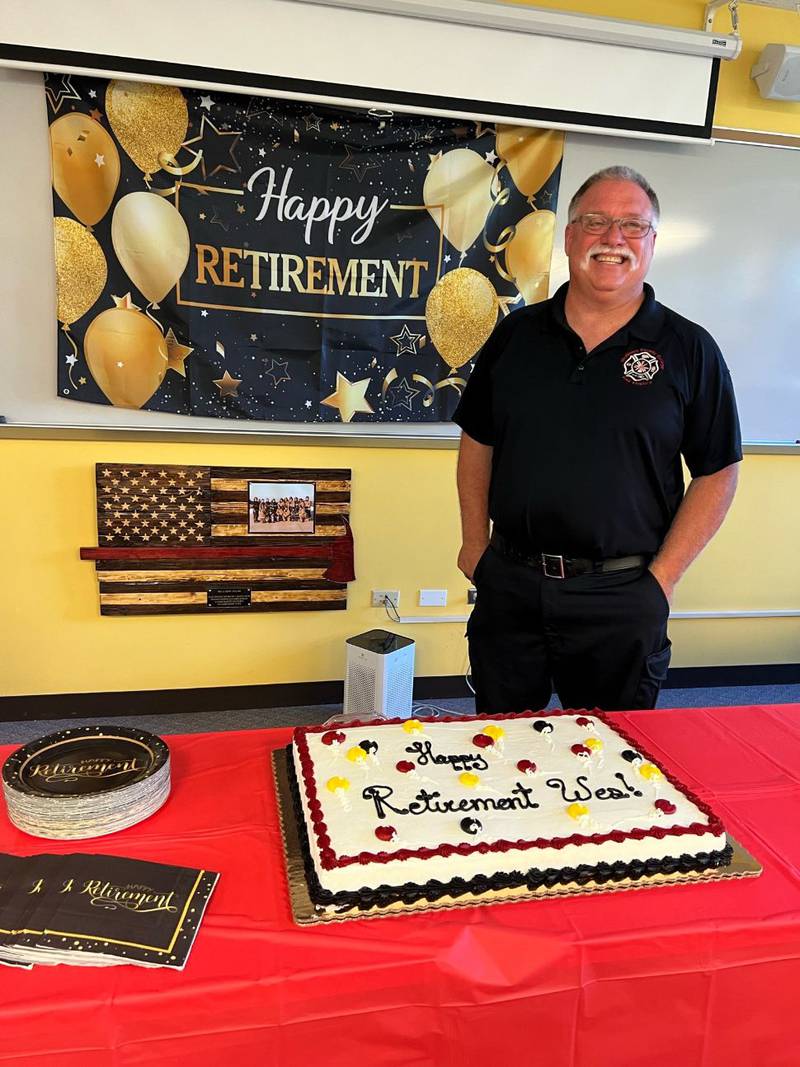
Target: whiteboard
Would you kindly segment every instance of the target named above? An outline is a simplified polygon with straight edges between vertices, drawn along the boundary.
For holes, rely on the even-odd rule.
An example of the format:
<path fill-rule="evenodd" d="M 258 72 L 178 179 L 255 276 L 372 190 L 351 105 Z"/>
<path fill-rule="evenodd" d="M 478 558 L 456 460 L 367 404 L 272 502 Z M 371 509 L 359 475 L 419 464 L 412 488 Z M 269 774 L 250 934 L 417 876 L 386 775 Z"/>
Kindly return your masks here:
<path fill-rule="evenodd" d="M 745 442 L 754 443 L 796 444 L 800 437 L 800 150 L 716 141 L 714 145 L 670 145 L 610 137 L 568 135 L 564 158 L 559 201 L 557 233 L 563 232 L 570 197 L 588 175 L 607 165 L 626 164 L 640 171 L 655 189 L 661 204 L 661 219 L 649 279 L 661 303 L 705 327 L 718 342 L 732 374 Z M 567 279 L 567 265 L 562 246 L 556 248 L 551 276 L 551 292 Z"/>
<path fill-rule="evenodd" d="M 800 437 L 800 214 L 796 206 L 800 180 L 800 153 L 793 150 L 717 142 L 715 146 L 672 144 L 594 135 L 568 134 L 559 199 L 559 225 L 550 291 L 567 279 L 561 239 L 569 197 L 589 173 L 610 163 L 625 163 L 640 169 L 656 188 L 662 203 L 662 216 L 650 278 L 661 301 L 706 327 L 720 344 L 734 379 L 746 443 L 794 444 Z M 0 70 L 0 137 L 6 164 L 0 168 L 0 224 L 5 251 L 0 261 L 0 312 L 4 326 L 0 360 L 0 413 L 11 423 L 49 427 L 224 432 L 232 436 L 281 433 L 330 441 L 352 437 L 451 440 L 460 432 L 453 424 L 300 425 L 199 418 L 154 412 L 141 413 L 60 399 L 55 393 L 56 327 L 48 137 L 41 75 L 32 72 Z"/>

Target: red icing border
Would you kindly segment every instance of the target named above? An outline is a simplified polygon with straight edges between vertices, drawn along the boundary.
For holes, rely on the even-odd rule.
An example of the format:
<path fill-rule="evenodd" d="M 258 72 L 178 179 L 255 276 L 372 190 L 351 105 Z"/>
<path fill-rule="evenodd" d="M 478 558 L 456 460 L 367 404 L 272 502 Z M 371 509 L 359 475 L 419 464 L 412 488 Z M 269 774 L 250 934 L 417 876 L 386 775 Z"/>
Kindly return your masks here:
<path fill-rule="evenodd" d="M 420 722 L 440 723 L 549 718 L 564 715 L 574 717 L 583 713 L 597 718 L 649 761 L 657 765 L 669 783 L 708 817 L 708 824 L 696 822 L 683 827 L 654 827 L 649 830 L 612 831 L 605 834 L 586 835 L 576 834 L 560 838 L 470 843 L 456 845 L 444 844 L 432 848 L 402 849 L 392 852 L 362 852 L 356 855 L 337 855 L 332 846 L 318 797 L 306 735 L 325 732 L 333 728 L 332 724 L 297 727 L 292 738 L 298 752 L 311 820 L 320 854 L 320 865 L 327 870 L 358 864 L 385 863 L 413 858 L 427 859 L 455 855 L 466 856 L 476 852 L 482 854 L 514 850 L 525 851 L 536 848 L 561 849 L 568 845 L 600 844 L 610 840 L 619 843 L 629 840 L 660 839 L 690 835 L 695 836 L 709 832 L 716 834 L 725 832 L 722 822 L 709 806 L 673 776 L 635 739 L 609 720 L 606 712 L 583 709 L 548 712 L 528 712 L 496 715 L 450 716 L 432 719 L 420 718 Z M 342 724 L 336 728 L 345 729 L 403 724 L 408 719 L 357 720 Z"/>

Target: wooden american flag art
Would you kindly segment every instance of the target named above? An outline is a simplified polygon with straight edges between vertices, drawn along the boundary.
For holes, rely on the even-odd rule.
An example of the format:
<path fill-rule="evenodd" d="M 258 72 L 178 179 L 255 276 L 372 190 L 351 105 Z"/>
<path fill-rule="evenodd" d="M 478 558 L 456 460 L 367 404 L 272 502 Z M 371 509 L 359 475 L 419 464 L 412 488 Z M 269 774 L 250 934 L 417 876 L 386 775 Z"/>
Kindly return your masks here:
<path fill-rule="evenodd" d="M 352 535 L 349 522 L 351 475 L 350 469 L 246 468 L 176 465 L 98 464 L 96 470 L 98 546 L 81 548 L 81 559 L 95 561 L 99 587 L 101 615 L 201 614 L 240 611 L 335 610 L 347 607 L 347 582 L 354 580 Z M 292 511 L 292 518 L 303 517 L 304 522 L 278 523 L 275 529 L 290 528 L 293 532 L 272 533 L 253 499 L 266 489 L 278 498 L 284 484 L 293 495 L 302 486 L 312 502 L 307 512 Z"/>

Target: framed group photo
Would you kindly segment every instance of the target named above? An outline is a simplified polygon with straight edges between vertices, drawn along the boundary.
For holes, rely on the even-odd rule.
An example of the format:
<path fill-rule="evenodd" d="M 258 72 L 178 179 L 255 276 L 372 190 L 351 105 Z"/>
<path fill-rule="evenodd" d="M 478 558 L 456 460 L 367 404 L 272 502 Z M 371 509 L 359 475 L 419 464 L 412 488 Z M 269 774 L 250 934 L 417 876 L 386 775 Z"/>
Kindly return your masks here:
<path fill-rule="evenodd" d="M 315 482 L 288 483 L 284 482 L 248 481 L 248 534 L 274 534 L 313 535 L 315 531 Z"/>

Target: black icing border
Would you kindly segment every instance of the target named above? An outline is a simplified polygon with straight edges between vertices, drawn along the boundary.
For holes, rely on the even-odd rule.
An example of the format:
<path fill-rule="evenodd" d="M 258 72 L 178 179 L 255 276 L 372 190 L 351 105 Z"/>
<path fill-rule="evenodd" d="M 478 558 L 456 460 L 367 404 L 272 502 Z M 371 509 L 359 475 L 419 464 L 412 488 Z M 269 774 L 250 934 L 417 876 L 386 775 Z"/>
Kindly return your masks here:
<path fill-rule="evenodd" d="M 334 892 L 323 888 L 319 881 L 311 855 L 305 821 L 302 816 L 301 798 L 290 745 L 286 749 L 286 764 L 293 809 L 291 815 L 295 820 L 309 894 L 313 903 L 319 908 L 345 910 L 357 908 L 385 907 L 396 902 L 412 904 L 422 900 L 434 902 L 446 896 L 456 897 L 509 888 L 525 888 L 529 890 L 568 884 L 586 885 L 589 881 L 600 885 L 626 880 L 636 880 L 658 874 L 698 873 L 730 865 L 733 848 L 729 843 L 721 850 L 641 861 L 618 862 L 545 869 L 531 868 L 527 871 L 501 872 L 491 876 L 479 875 L 469 879 L 457 877 L 447 882 L 433 879 L 425 883 L 408 882 L 398 886 L 363 887 L 359 890 Z"/>

